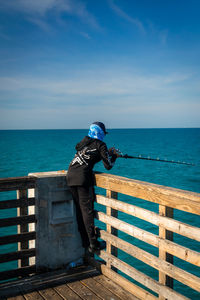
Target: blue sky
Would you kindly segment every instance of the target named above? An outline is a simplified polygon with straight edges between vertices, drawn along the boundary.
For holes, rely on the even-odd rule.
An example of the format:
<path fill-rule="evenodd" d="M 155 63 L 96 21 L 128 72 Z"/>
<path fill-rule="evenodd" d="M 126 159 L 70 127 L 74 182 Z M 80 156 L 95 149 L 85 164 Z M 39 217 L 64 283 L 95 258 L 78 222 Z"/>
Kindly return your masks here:
<path fill-rule="evenodd" d="M 194 0 L 95 0 L 0 0 L 0 129 L 14 129 L 87 128 L 91 122 L 99 120 L 104 122 L 110 128 L 198 127 L 200 126 L 200 0 Z"/>

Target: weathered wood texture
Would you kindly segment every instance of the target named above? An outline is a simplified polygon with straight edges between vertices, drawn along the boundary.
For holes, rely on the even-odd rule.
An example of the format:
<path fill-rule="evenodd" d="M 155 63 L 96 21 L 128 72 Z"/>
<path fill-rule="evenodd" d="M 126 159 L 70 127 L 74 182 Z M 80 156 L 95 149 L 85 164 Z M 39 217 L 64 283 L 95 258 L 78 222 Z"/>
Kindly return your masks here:
<path fill-rule="evenodd" d="M 35 215 L 29 215 L 29 216 L 13 217 L 12 218 L 0 219 L 0 227 L 6 227 L 10 226 L 26 224 L 31 223 L 35 223 L 36 220 Z"/>
<path fill-rule="evenodd" d="M 166 216 L 159 215 L 154 212 L 148 210 L 143 208 L 138 207 L 134 205 L 130 204 L 117 200 L 113 199 L 109 199 L 109 198 L 101 195 L 97 195 L 97 203 L 104 205 L 123 212 L 136 217 L 142 219 L 151 223 L 158 226 L 161 226 L 169 231 L 171 231 L 187 237 L 193 239 L 197 241 L 200 241 L 200 228 L 195 227 L 173 219 Z"/>
<path fill-rule="evenodd" d="M 29 198 L 25 197 L 27 198 L 21 198 L 17 200 L 12 200 L 0 201 L 0 209 L 7 209 L 12 208 L 25 207 L 33 205 L 35 205 L 35 198 Z"/>
<path fill-rule="evenodd" d="M 159 299 L 185 299 L 185 297 L 173 291 L 173 278 L 199 292 L 200 292 L 200 278 L 184 270 L 173 265 L 173 255 L 195 265 L 200 267 L 200 253 L 178 244 L 173 241 L 173 233 L 177 233 L 193 240 L 200 241 L 200 228 L 195 227 L 173 219 L 173 208 L 200 215 L 200 194 L 157 185 L 107 174 L 96 174 L 96 186 L 109 190 L 106 197 L 98 194 L 96 198 L 98 203 L 106 206 L 107 211 L 112 210 L 120 211 L 149 222 L 159 227 L 159 236 L 118 219 L 110 214 L 106 214 L 102 212 L 96 212 L 96 218 L 106 224 L 108 228 L 114 228 L 132 236 L 144 242 L 159 248 L 159 258 L 112 235 L 110 231 L 100 231 L 101 238 L 106 241 L 110 248 L 114 246 L 147 264 L 159 271 L 159 282 L 149 277 L 115 257 L 108 251 L 101 251 L 100 257 L 106 262 L 106 266 L 102 266 L 102 268 L 113 272 L 111 268 L 116 268 L 158 294 Z M 109 195 L 113 192 L 124 194 L 149 201 L 159 204 L 159 214 L 119 200 L 114 199 Z M 138 296 L 142 299 L 146 299 L 143 292 L 138 289 Z"/>
<path fill-rule="evenodd" d="M 183 283 L 200 292 L 200 278 L 185 271 L 165 261 L 129 243 L 122 240 L 117 237 L 113 236 L 105 231 L 101 231 L 101 238 L 105 240 L 105 241 L 109 241 L 111 244 L 115 246 L 136 258 L 140 260 L 154 268 L 161 271 Z"/>
<path fill-rule="evenodd" d="M 13 278 L 21 277 L 22 276 L 24 277 L 28 275 L 29 274 L 34 274 L 36 272 L 36 268 L 35 265 L 33 266 L 23 267 L 21 268 L 10 270 L 0 272 L 0 280 L 5 280 Z"/>
<path fill-rule="evenodd" d="M 0 209 L 8 209 L 17 208 L 17 217 L 5 218 L 0 218 L 0 227 L 17 226 L 18 234 L 0 237 L 0 245 L 4 245 L 12 243 L 18 243 L 18 251 L 6 253 L 0 255 L 0 263 L 3 263 L 18 260 L 18 269 L 4 271 L 0 273 L 0 279 L 5 280 L 34 273 L 36 271 L 35 264 L 31 268 L 29 265 L 29 258 L 35 256 L 36 252 L 35 248 L 29 249 L 29 241 L 36 239 L 36 232 L 29 232 L 29 226 L 28 224 L 36 222 L 35 214 L 29 215 L 28 211 L 28 207 L 35 205 L 35 197 L 28 198 L 28 188 L 35 188 L 35 178 L 27 176 L 26 177 L 8 178 L 4 178 L 0 179 L 0 191 L 3 192 L 17 190 L 17 199 L 15 199 L 0 201 Z"/>
<path fill-rule="evenodd" d="M 34 256 L 36 255 L 36 250 L 34 249 L 28 249 L 24 250 L 13 252 L 2 254 L 0 254 L 0 263 L 4 263 L 5 262 L 17 260 L 22 259 L 20 260 L 24 259 L 28 259 L 26 258 Z"/>
<path fill-rule="evenodd" d="M 100 255 L 99 255 L 103 260 L 107 261 L 109 260 L 112 265 L 127 275 L 131 277 L 145 286 L 151 290 L 164 297 L 168 299 L 174 299 L 178 300 L 189 299 L 185 297 L 176 292 L 169 288 L 160 284 L 160 283 L 146 275 L 142 273 L 133 267 L 113 256 L 112 255 L 105 252 L 106 251 L 101 251 Z"/>
<path fill-rule="evenodd" d="M 114 271 L 110 268 L 103 264 L 99 261 L 96 260 L 91 257 L 89 257 L 87 258 L 89 263 L 94 266 L 103 274 L 107 277 L 110 278 L 111 281 L 122 287 L 127 291 L 134 295 L 140 299 L 154 300 L 158 298 L 156 297 L 147 291 L 142 288 L 131 282 L 127 279 L 123 277 Z"/>
<path fill-rule="evenodd" d="M 159 282 L 173 288 L 173 278 L 168 276 L 165 271 L 159 270 Z M 160 225 L 159 228 L 159 236 L 161 239 L 173 241 L 173 232 L 171 231 L 166 230 L 164 226 Z M 162 249 L 162 245 L 159 245 L 159 258 L 163 260 L 172 264 L 173 264 L 173 255 L 169 254 L 163 247 Z M 173 217 L 173 208 L 171 208 L 161 205 L 159 205 L 159 214 L 164 217 L 174 218 Z M 165 299 L 161 296 L 160 299 L 163 300 Z M 169 220 L 169 224 L 170 222 L 172 220 Z M 200 256 L 199 254 L 199 258 L 200 260 Z"/>
<path fill-rule="evenodd" d="M 106 214 L 101 212 L 96 212 L 96 218 L 105 223 L 106 223 L 107 232 L 100 230 L 101 238 L 107 242 L 107 251 L 100 251 L 100 258 L 104 260 L 106 264 L 95 262 L 102 273 L 108 277 L 84 278 L 82 273 L 76 274 L 76 282 L 71 278 L 70 283 L 63 282 L 61 286 L 54 287 L 55 278 L 42 284 L 40 279 L 34 287 L 38 286 L 38 291 L 32 291 L 33 285 L 29 284 L 29 293 L 22 293 L 21 287 L 19 288 L 20 296 L 24 299 L 96 299 L 158 299 L 154 295 L 119 275 L 117 270 L 131 277 L 136 281 L 157 294 L 160 299 L 176 299 L 178 300 L 189 299 L 169 288 L 169 278 L 174 278 L 179 281 L 200 292 L 200 283 L 199 278 L 173 265 L 173 255 L 195 265 L 200 267 L 200 254 L 196 251 L 190 249 L 177 244 L 173 240 L 173 232 L 200 242 L 200 229 L 195 227 L 173 219 L 173 208 L 200 215 L 200 194 L 176 189 L 102 173 L 103 174 L 95 174 L 96 180 L 96 185 L 107 190 L 106 197 L 97 195 L 97 202 L 106 206 Z M 36 222 L 35 215 L 28 215 L 28 206 L 35 204 L 34 195 L 29 199 L 27 195 L 27 189 L 34 188 L 35 184 L 35 178 L 29 177 L 0 179 L 0 191 L 18 190 L 19 200 L 14 200 L 2 201 L 0 208 L 4 209 L 18 207 L 20 217 L 3 219 L 0 220 L 0 227 L 18 225 L 20 229 L 19 235 L 6 236 L 0 238 L 0 244 L 16 242 L 23 242 L 24 247 L 19 251 L 12 253 L 4 254 L 0 256 L 0 261 L 10 261 L 14 259 L 24 260 L 26 266 L 29 257 L 35 254 L 35 249 L 27 249 L 29 240 L 37 238 L 35 232 L 28 233 L 28 224 Z M 117 248 L 138 259 L 159 271 L 159 282 L 142 273 L 133 267 L 120 260 L 117 256 Z M 118 210 L 151 223 L 159 227 L 159 236 L 118 219 Z M 159 214 L 144 209 L 131 204 L 125 203 L 117 199 L 117 193 L 119 193 L 142 199 L 159 204 Z M 122 240 L 117 237 L 118 230 L 126 233 L 144 242 L 159 248 L 159 258 L 129 243 Z M 13 270 L 0 272 L 0 280 L 10 278 L 32 274 L 36 271 L 34 265 Z M 119 286 L 123 286 L 126 291 L 121 291 Z M 56 282 L 62 282 L 60 276 Z M 104 281 L 103 290 L 100 288 Z M 109 278 L 113 279 L 109 282 Z M 126 298 L 122 295 L 127 295 Z"/>
<path fill-rule="evenodd" d="M 131 225 L 123 221 L 108 216 L 101 212 L 97 212 L 96 214 L 96 218 L 101 221 L 114 227 L 121 231 L 126 233 L 142 241 L 152 245 L 156 247 L 160 247 L 169 253 L 170 253 L 180 258 L 185 260 L 198 266 L 200 266 L 200 254 L 197 252 L 188 248 L 181 246 L 170 241 L 167 241 L 161 238 L 160 237 L 149 232 L 139 228 L 133 225 Z"/>
<path fill-rule="evenodd" d="M 182 190 L 163 186 L 131 179 L 109 174 L 102 173 L 100 174 L 95 174 L 96 184 L 99 187 L 120 193 L 132 196 L 138 198 L 146 200 L 166 206 L 178 209 L 200 215 L 200 195 L 197 193 Z"/>
<path fill-rule="evenodd" d="M 18 211 L 17 215 L 20 216 L 28 216 L 28 206 L 22 206 L 24 207 L 19 206 L 17 210 Z M 23 223 L 18 226 L 18 233 L 20 234 L 28 232 L 28 223 Z M 18 261 L 18 266 L 19 268 L 23 267 L 28 266 L 29 262 L 29 261 L 28 257 L 23 257 L 22 259 Z M 22 189 L 24 190 L 18 190 L 17 193 L 17 197 L 19 200 L 23 198 L 23 199 L 26 198 L 27 200 L 27 189 Z M 28 241 L 23 241 L 19 243 L 18 244 L 18 250 L 23 250 L 28 249 L 29 245 L 28 246 Z"/>
<path fill-rule="evenodd" d="M 115 247 L 108 242 L 110 241 L 108 241 L 106 246 L 106 251 L 117 257 L 117 253 L 118 253 L 117 247 Z M 118 211 L 108 206 L 106 208 L 106 213 L 109 217 L 110 216 L 117 218 L 118 216 Z M 108 232 L 116 236 L 118 235 L 118 232 L 116 228 L 112 227 L 108 224 L 107 225 L 107 232 Z M 106 191 L 107 197 L 108 198 L 112 198 L 117 199 L 117 193 L 108 190 Z M 108 267 L 111 267 L 108 261 Z"/>
<path fill-rule="evenodd" d="M 14 243 L 25 241 L 31 240 L 35 240 L 36 238 L 36 232 L 34 231 L 35 232 L 31 232 L 19 234 L 4 236 L 0 237 L 0 245 L 2 245 Z"/>
<path fill-rule="evenodd" d="M 24 177 L 20 177 L 6 178 L 1 178 L 0 181 L 0 192 L 3 191 L 20 190 L 32 188 L 36 187 L 35 186 L 35 177 L 25 176 Z"/>
<path fill-rule="evenodd" d="M 13 299 L 41 300 L 39 299 L 54 300 L 78 300 L 82 299 L 89 300 L 87 299 L 102 300 L 138 300 L 138 298 L 134 296 L 129 292 L 121 287 L 120 284 L 117 284 L 98 272 L 95 268 L 89 267 L 79 267 L 66 272 L 66 270 L 52 272 L 40 275 L 35 275 L 30 278 L 27 278 L 23 285 L 23 280 L 12 283 L 12 288 L 10 290 L 11 283 L 6 284 L 4 285 L 8 288 L 3 290 L 0 285 L 0 293 L 5 296 L 9 300 Z"/>

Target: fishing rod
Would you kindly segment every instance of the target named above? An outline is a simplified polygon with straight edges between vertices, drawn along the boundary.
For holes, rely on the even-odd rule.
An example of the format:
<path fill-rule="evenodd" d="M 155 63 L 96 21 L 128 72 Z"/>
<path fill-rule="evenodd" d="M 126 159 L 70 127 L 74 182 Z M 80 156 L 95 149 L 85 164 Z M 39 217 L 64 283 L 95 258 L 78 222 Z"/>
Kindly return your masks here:
<path fill-rule="evenodd" d="M 120 150 L 115 148 L 116 147 L 112 147 L 110 150 L 117 155 L 117 157 L 121 158 L 130 159 L 136 159 L 147 160 L 163 162 L 169 163 L 180 164 L 185 165 L 194 166 L 196 165 L 192 163 L 179 161 L 171 160 L 156 158 L 152 158 L 148 156 L 149 157 L 144 157 L 141 155 L 136 156 L 132 156 L 127 154 L 123 154 Z"/>
<path fill-rule="evenodd" d="M 117 154 L 120 156 L 117 156 L 123 158 L 128 159 L 128 158 L 132 159 L 136 159 L 149 160 L 154 161 L 165 162 L 169 163 L 180 164 L 193 166 L 196 164 L 186 162 L 178 161 L 163 159 L 158 158 L 144 157 L 140 156 L 142 155 L 136 156 L 131 156 L 127 154 L 123 155 L 121 152 L 121 154 Z"/>

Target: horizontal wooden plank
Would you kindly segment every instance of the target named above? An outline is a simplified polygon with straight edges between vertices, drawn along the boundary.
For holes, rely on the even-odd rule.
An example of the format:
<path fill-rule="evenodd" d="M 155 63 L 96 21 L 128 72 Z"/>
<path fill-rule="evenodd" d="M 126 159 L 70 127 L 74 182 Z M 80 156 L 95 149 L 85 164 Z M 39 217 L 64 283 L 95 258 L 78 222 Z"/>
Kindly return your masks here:
<path fill-rule="evenodd" d="M 28 215 L 28 216 L 12 217 L 13 218 L 0 219 L 0 227 L 4 227 L 16 225 L 19 225 L 31 223 L 35 223 L 36 221 L 36 216 L 34 215 Z"/>
<path fill-rule="evenodd" d="M 154 246 L 157 247 L 161 248 L 167 252 L 178 257 L 179 258 L 184 260 L 195 265 L 200 266 L 200 258 L 199 253 L 195 251 L 177 244 L 171 241 L 162 239 L 158 236 L 137 227 L 115 218 L 107 215 L 101 212 L 96 212 L 96 215 L 97 219 L 105 223 L 110 225 L 115 228 L 132 236 L 136 238 Z"/>
<path fill-rule="evenodd" d="M 23 295 L 25 300 L 43 300 L 45 299 L 41 296 L 40 295 L 38 291 L 32 291 L 34 292 L 27 293 Z M 17 299 L 12 299 L 15 300 L 19 300 Z M 11 298 L 7 299 L 10 300 L 10 299 Z"/>
<path fill-rule="evenodd" d="M 96 294 L 100 299 L 110 300 L 111 299 L 118 300 L 122 300 L 116 294 L 115 295 L 113 290 L 111 293 L 111 291 L 97 281 L 96 281 L 91 277 L 83 280 L 81 280 L 82 285 L 83 284 Z M 139 299 L 135 299 L 133 300 L 137 300 Z"/>
<path fill-rule="evenodd" d="M 121 300 L 123 299 L 128 300 L 140 300 L 132 294 L 134 293 L 130 293 L 126 288 L 125 290 L 125 285 L 120 285 L 115 282 L 106 276 L 102 275 L 98 275 L 100 276 L 94 276 L 93 279 L 99 283 L 105 288 L 111 291 L 111 292 L 121 298 L 119 299 Z M 113 298 L 109 299 L 110 300 Z"/>
<path fill-rule="evenodd" d="M 21 198 L 17 200 L 16 199 L 3 201 L 0 201 L 0 209 L 7 209 L 12 208 L 25 207 L 33 205 L 35 205 L 35 199 L 34 197 L 32 198 Z"/>
<path fill-rule="evenodd" d="M 0 191 L 4 191 L 17 190 L 33 188 L 35 187 L 35 182 L 36 178 L 35 177 L 27 176 L 23 176 L 25 177 L 20 177 L 4 178 L 0 178 Z"/>
<path fill-rule="evenodd" d="M 101 267 L 102 274 L 103 274 L 109 278 L 111 279 L 111 283 L 113 283 L 113 282 L 120 286 L 127 291 L 140 299 L 150 300 L 154 300 L 159 299 L 153 295 L 149 292 L 140 287 L 133 283 L 128 280 L 112 270 L 105 265 L 102 264 Z M 126 299 L 125 296 L 124 299 Z"/>
<path fill-rule="evenodd" d="M 71 289 L 77 294 L 78 294 L 81 299 L 86 300 L 90 299 L 93 300 L 98 300 L 102 299 L 100 298 L 92 291 L 84 285 L 79 281 L 74 281 L 76 282 L 69 283 L 67 284 L 70 288 Z"/>
<path fill-rule="evenodd" d="M 188 300 L 189 299 L 185 297 L 174 291 L 166 286 L 163 285 L 158 282 L 150 277 L 144 274 L 128 264 L 120 260 L 112 255 L 105 252 L 106 251 L 101 251 L 99 257 L 103 259 L 105 262 L 109 261 L 111 264 L 113 266 L 119 270 L 132 278 L 146 287 L 169 300 L 175 300 L 173 299 L 180 300 L 186 299 Z"/>
<path fill-rule="evenodd" d="M 11 261 L 25 258 L 32 257 L 36 255 L 36 249 L 29 249 L 25 250 L 22 250 L 8 253 L 2 254 L 0 254 L 0 263 L 8 262 Z"/>
<path fill-rule="evenodd" d="M 5 280 L 13 278 L 16 278 L 20 276 L 24 276 L 23 277 L 27 275 L 36 273 L 36 266 L 34 265 L 32 266 L 30 266 L 16 269 L 4 271 L 2 272 L 0 272 L 0 280 Z"/>
<path fill-rule="evenodd" d="M 96 211 L 95 216 L 98 220 L 110 225 L 115 228 L 130 235 L 156 247 L 158 247 L 159 243 L 158 242 L 158 236 L 155 235 L 149 232 L 139 228 L 133 225 L 131 225 L 125 222 L 110 216 L 108 216 L 102 212 Z"/>
<path fill-rule="evenodd" d="M 54 288 L 59 295 L 64 299 L 67 300 L 65 299 L 76 300 L 81 300 L 81 298 L 73 291 L 65 284 L 58 286 Z M 34 298 L 33 300 L 35 300 Z"/>
<path fill-rule="evenodd" d="M 196 251 L 192 250 L 188 248 L 175 243 L 169 240 L 164 239 L 160 237 L 159 239 L 158 237 L 158 243 L 159 243 L 158 247 L 164 251 L 179 258 L 188 262 L 195 265 L 200 267 L 200 253 Z"/>
<path fill-rule="evenodd" d="M 137 285 L 131 282 L 127 279 L 123 277 L 108 267 L 101 261 L 97 260 L 90 256 L 89 256 L 87 257 L 86 258 L 88 263 L 93 266 L 97 268 L 97 270 L 98 270 L 107 277 L 111 279 L 111 290 L 113 290 L 113 284 L 115 284 L 119 285 L 123 288 L 125 293 L 128 291 L 131 298 L 131 294 L 139 298 L 139 299 L 152 300 L 159 299 L 153 295 L 149 292 L 145 290 Z M 123 300 L 126 297 L 122 297 Z M 96 280 L 96 277 L 93 278 Z M 99 278 L 98 276 L 98 280 L 99 282 Z"/>
<path fill-rule="evenodd" d="M 42 297 L 42 299 L 49 300 L 63 300 L 63 298 L 52 288 L 46 288 L 48 289 L 43 289 L 38 291 L 39 293 Z"/>
<path fill-rule="evenodd" d="M 12 297 L 6 300 L 25 300 L 27 299 L 22 295 L 20 294 L 14 297 Z M 35 299 L 39 300 L 40 299 L 35 298 L 34 300 L 37 300 Z M 5 300 L 7 299 L 3 299 Z M 43 300 L 42 298 L 41 300 Z"/>
<path fill-rule="evenodd" d="M 192 213 L 200 215 L 200 194 L 192 192 L 163 186 L 141 181 L 126 178 L 114 175 L 103 173 L 96 173 L 95 176 L 96 182 L 96 186 L 113 191 L 138 198 L 142 199 L 174 208 Z"/>
<path fill-rule="evenodd" d="M 114 246 L 122 250 L 147 264 L 156 269 L 175 279 L 184 284 L 200 292 L 200 278 L 173 265 L 147 252 L 129 243 L 102 230 L 100 235 L 103 240 L 110 243 Z"/>
<path fill-rule="evenodd" d="M 131 204 L 125 203 L 121 201 L 106 197 L 105 196 L 97 195 L 97 203 L 101 204 L 126 213 L 136 217 L 140 218 L 158 226 L 161 226 L 168 230 L 198 241 L 200 241 L 200 228 L 195 227 L 179 221 L 167 217 L 161 216 L 153 212 L 147 210 L 143 208 L 138 207 Z"/>
<path fill-rule="evenodd" d="M 35 240 L 36 238 L 36 233 L 34 230 L 33 232 L 29 232 L 25 233 L 12 235 L 4 236 L 0 237 L 0 245 L 2 245 L 14 243 L 26 241 L 31 240 Z"/>

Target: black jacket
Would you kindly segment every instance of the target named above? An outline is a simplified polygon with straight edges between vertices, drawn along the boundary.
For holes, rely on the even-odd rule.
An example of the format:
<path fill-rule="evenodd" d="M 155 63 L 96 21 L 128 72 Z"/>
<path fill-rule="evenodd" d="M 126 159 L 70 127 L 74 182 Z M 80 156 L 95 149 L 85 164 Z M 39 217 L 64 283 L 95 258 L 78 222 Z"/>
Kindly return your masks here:
<path fill-rule="evenodd" d="M 112 168 L 117 157 L 116 155 L 109 155 L 107 147 L 105 143 L 97 139 L 89 138 L 91 137 L 85 136 L 81 142 L 76 145 L 77 152 L 74 158 L 70 164 L 68 169 L 67 176 L 67 180 L 68 186 L 90 186 L 95 184 L 94 180 L 93 169 L 94 165 L 101 160 L 102 160 L 105 167 L 108 170 Z"/>

